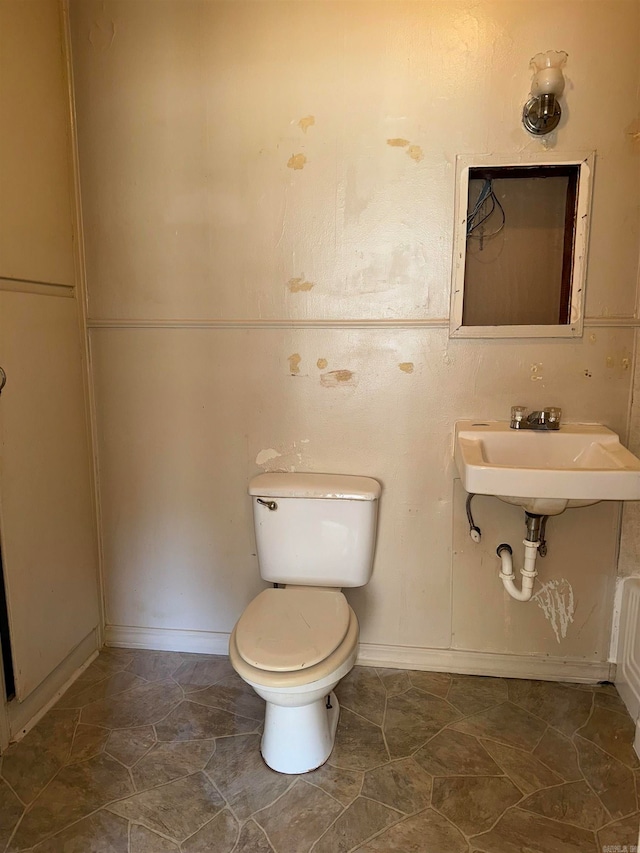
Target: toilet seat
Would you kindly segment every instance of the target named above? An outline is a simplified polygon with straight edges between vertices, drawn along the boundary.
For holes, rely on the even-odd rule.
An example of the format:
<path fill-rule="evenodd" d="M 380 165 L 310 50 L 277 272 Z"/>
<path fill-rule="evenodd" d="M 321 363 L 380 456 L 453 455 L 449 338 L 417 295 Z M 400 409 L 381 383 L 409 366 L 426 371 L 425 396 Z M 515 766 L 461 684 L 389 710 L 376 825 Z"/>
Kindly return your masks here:
<path fill-rule="evenodd" d="M 272 588 L 263 591 L 249 604 L 234 629 L 235 648 L 246 664 L 263 672 L 290 673 L 313 668 L 331 656 L 344 640 L 350 627 L 352 611 L 342 593 L 335 590 L 295 588 L 276 589 Z"/>

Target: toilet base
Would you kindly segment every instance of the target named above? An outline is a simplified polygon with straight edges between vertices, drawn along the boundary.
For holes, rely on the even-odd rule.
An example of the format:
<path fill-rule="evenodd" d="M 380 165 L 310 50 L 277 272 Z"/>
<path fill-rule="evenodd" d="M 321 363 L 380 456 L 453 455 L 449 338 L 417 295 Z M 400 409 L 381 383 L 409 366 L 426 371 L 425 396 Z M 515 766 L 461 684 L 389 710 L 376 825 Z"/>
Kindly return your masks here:
<path fill-rule="evenodd" d="M 309 772 L 324 764 L 332 752 L 339 715 L 339 704 L 334 692 L 330 691 L 328 704 L 326 696 L 310 704 L 297 707 L 288 707 L 267 702 L 266 707 L 264 729 L 261 745 L 261 753 L 267 765 L 277 772 L 289 774 L 299 774 Z"/>

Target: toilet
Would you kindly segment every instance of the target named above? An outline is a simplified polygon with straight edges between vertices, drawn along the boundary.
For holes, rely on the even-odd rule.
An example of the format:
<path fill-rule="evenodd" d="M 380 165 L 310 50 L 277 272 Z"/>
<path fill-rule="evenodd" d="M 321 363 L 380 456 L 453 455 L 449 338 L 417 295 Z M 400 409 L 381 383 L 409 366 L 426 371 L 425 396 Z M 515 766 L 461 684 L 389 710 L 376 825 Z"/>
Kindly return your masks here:
<path fill-rule="evenodd" d="M 264 473 L 249 482 L 261 578 L 279 586 L 264 590 L 249 604 L 233 629 L 229 644 L 230 661 L 237 674 L 267 702 L 261 752 L 266 764 L 280 773 L 297 774 L 310 771 L 325 763 L 332 751 L 340 708 L 333 689 L 354 665 L 357 656 L 359 629 L 357 618 L 340 588 L 364 586 L 371 577 L 374 556 L 380 483 L 368 477 L 304 473 Z"/>

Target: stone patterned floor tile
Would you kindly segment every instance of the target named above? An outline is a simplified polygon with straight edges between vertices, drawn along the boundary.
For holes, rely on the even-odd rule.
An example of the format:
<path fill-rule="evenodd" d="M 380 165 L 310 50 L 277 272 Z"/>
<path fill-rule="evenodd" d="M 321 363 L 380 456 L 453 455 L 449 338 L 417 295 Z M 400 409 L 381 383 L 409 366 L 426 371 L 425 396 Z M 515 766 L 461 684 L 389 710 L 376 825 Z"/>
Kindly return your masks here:
<path fill-rule="evenodd" d="M 593 710 L 588 722 L 577 732 L 581 737 L 589 740 L 632 769 L 637 768 L 640 764 L 633 748 L 633 740 L 635 733 L 635 726 L 629 714 L 622 714 L 597 705 Z"/>
<path fill-rule="evenodd" d="M 184 660 L 180 667 L 173 673 L 172 677 L 187 693 L 204 689 L 233 674 L 234 671 L 227 657 L 209 657 L 192 656 Z"/>
<path fill-rule="evenodd" d="M 597 797 L 591 790 L 585 781 L 564 783 L 558 786 L 540 790 L 532 794 L 520 803 L 519 808 L 589 830 L 597 830 L 610 820 L 604 808 Z"/>
<path fill-rule="evenodd" d="M 637 845 L 638 841 L 640 826 L 640 814 L 636 814 L 631 816 L 609 824 L 597 833 L 598 842 L 602 851 L 607 847 L 611 850 L 623 850 L 627 848 L 628 853 L 631 853 L 633 847 Z"/>
<path fill-rule="evenodd" d="M 265 807 L 281 796 L 294 781 L 295 777 L 274 772 L 264 763 L 259 750 L 261 739 L 259 735 L 252 734 L 217 739 L 215 752 L 205 767 L 207 773 L 219 789 L 238 819 L 243 820 L 247 818 L 254 812 Z"/>
<path fill-rule="evenodd" d="M 23 805 L 4 780 L 0 779 L 0 850 L 4 850 L 9 839 L 24 810 Z"/>
<path fill-rule="evenodd" d="M 11 850 L 23 850 L 31 847 L 115 799 L 132 794 L 132 787 L 128 771 L 111 757 L 101 754 L 86 761 L 65 766 L 32 804 L 19 826 L 11 843 Z"/>
<path fill-rule="evenodd" d="M 231 853 L 235 847 L 239 832 L 239 823 L 227 807 L 201 829 L 182 843 L 182 853 Z"/>
<path fill-rule="evenodd" d="M 202 771 L 194 774 L 137 794 L 110 804 L 108 810 L 152 830 L 167 836 L 179 844 L 201 828 L 225 806 L 224 800 Z"/>
<path fill-rule="evenodd" d="M 331 757 L 331 762 L 334 766 L 349 770 L 365 770 L 370 769 L 388 761 L 389 757 L 385 744 L 381 728 L 373 724 L 345 708 L 341 708 L 334 748 Z"/>
<path fill-rule="evenodd" d="M 252 821 L 248 821 L 242 828 L 238 841 L 233 853 L 276 853 L 260 828 Z"/>
<path fill-rule="evenodd" d="M 417 750 L 447 725 L 460 717 L 460 713 L 445 700 L 434 695 L 428 695 L 414 688 L 407 692 L 388 699 L 384 727 L 385 738 L 392 758 L 406 757 Z"/>
<path fill-rule="evenodd" d="M 498 678 L 461 675 L 452 675 L 452 683 L 446 698 L 455 707 L 465 715 L 478 713 L 503 702 L 508 699 L 506 679 Z"/>
<path fill-rule="evenodd" d="M 130 849 L 129 853 L 180 853 L 178 846 L 174 843 L 141 825 L 133 825 L 131 828 L 130 841 Z"/>
<path fill-rule="evenodd" d="M 313 847 L 313 853 L 346 853 L 354 847 L 362 843 L 383 829 L 398 821 L 403 815 L 384 806 L 379 803 L 359 796 L 341 815 Z"/>
<path fill-rule="evenodd" d="M 114 671 L 126 668 L 133 658 L 137 650 L 117 647 L 105 647 L 102 648 L 97 659 L 93 662 L 91 666 L 102 669 L 106 671 Z"/>
<path fill-rule="evenodd" d="M 594 833 L 536 815 L 517 808 L 508 810 L 491 830 L 471 838 L 472 849 L 486 853 L 526 853 L 530 851 L 537 853 L 601 853 L 596 841 Z"/>
<path fill-rule="evenodd" d="M 387 693 L 382 682 L 374 668 L 355 666 L 338 685 L 335 690 L 340 705 L 358 714 L 376 725 L 381 725 L 384 717 L 385 703 Z"/>
<path fill-rule="evenodd" d="M 310 783 L 318 786 L 339 801 L 345 806 L 349 804 L 359 795 L 363 781 L 363 773 L 359 771 L 344 770 L 327 763 L 319 768 L 304 775 L 304 779 Z"/>
<path fill-rule="evenodd" d="M 413 759 L 409 758 L 393 762 L 365 773 L 362 789 L 362 796 L 372 799 L 406 814 L 412 814 L 422 810 L 430 804 L 432 785 L 432 778 Z"/>
<path fill-rule="evenodd" d="M 559 684 L 387 669 L 355 668 L 340 690 L 342 707 L 335 748 L 327 764 L 308 774 L 290 776 L 276 773 L 265 766 L 259 751 L 263 702 L 232 670 L 226 657 L 110 649 L 101 653 L 30 735 L 0 758 L 0 851 L 15 828 L 8 852 L 79 853 L 304 853 L 312 844 L 314 853 L 388 853 L 525 853 L 601 853 L 601 847 L 636 843 L 639 816 L 640 764 L 631 750 L 634 728 L 613 685 Z M 2 777 L 6 773 L 32 800 L 27 810 Z M 463 832 L 477 832 L 468 842 Z"/>
<path fill-rule="evenodd" d="M 629 714 L 623 701 L 618 693 L 614 694 L 598 692 L 594 694 L 594 703 L 596 707 L 600 707 L 627 715 Z"/>
<path fill-rule="evenodd" d="M 122 729 L 111 732 L 105 747 L 105 752 L 130 767 L 146 754 L 156 741 L 154 729 L 150 726 L 144 726 L 130 729 Z"/>
<path fill-rule="evenodd" d="M 574 739 L 578 752 L 580 768 L 586 780 L 614 819 L 625 817 L 637 810 L 637 800 L 635 792 L 634 774 L 626 765 L 604 752 L 591 742 L 575 734 Z"/>
<path fill-rule="evenodd" d="M 389 853 L 389 851 L 401 851 L 401 853 L 467 853 L 468 845 L 463 835 L 444 817 L 432 809 L 426 810 L 397 824 L 355 850 L 354 853 Z"/>
<path fill-rule="evenodd" d="M 111 733 L 110 730 L 100 727 L 87 725 L 80 723 L 76 729 L 69 760 L 69 763 L 86 760 L 102 752 L 105 744 Z"/>
<path fill-rule="evenodd" d="M 435 778 L 433 783 L 432 806 L 436 809 L 463 832 L 468 835 L 479 833 L 489 829 L 506 809 L 520 801 L 522 795 L 519 789 L 506 777 L 486 777 L 468 776 L 466 777 L 453 777 Z"/>
<path fill-rule="evenodd" d="M 422 671 L 417 671 L 411 670 L 408 673 L 412 686 L 420 690 L 445 698 L 451 686 L 452 676 L 447 673 Z"/>
<path fill-rule="evenodd" d="M 510 746 L 531 750 L 537 745 L 546 729 L 545 723 L 521 708 L 509 702 L 503 704 L 463 719 L 455 723 L 450 727 L 454 730 L 480 737 L 492 739 Z"/>
<path fill-rule="evenodd" d="M 55 706 L 58 707 L 68 707 L 68 702 L 80 693 L 101 681 L 113 673 L 109 667 L 104 667 L 98 664 L 101 658 L 97 658 L 90 666 L 85 669 L 75 681 L 70 686 Z M 58 704 L 62 702 L 62 706 Z"/>
<path fill-rule="evenodd" d="M 593 703 L 593 692 L 575 690 L 563 685 L 550 682 L 511 679 L 508 684 L 509 700 L 542 719 L 569 736 L 586 723 L 590 715 Z"/>
<path fill-rule="evenodd" d="M 71 751 L 78 715 L 77 711 L 56 709 L 50 711 L 22 740 L 8 748 L 2 757 L 1 774 L 24 803 L 30 803 L 40 792 L 67 760 Z"/>
<path fill-rule="evenodd" d="M 190 692 L 188 697 L 190 701 L 224 710 L 236 715 L 247 717 L 261 723 L 264 719 L 266 702 L 236 674 L 222 679 L 217 683 L 202 690 Z"/>
<path fill-rule="evenodd" d="M 388 696 L 396 695 L 410 689 L 412 685 L 407 671 L 387 668 L 377 668 L 376 671 L 383 685 Z"/>
<path fill-rule="evenodd" d="M 127 821 L 105 811 L 99 811 L 74 824 L 53 837 L 37 845 L 34 849 L 34 853 L 127 853 L 129 830 Z M 152 853 L 162 853 L 158 848 Z"/>
<path fill-rule="evenodd" d="M 485 748 L 524 795 L 530 794 L 542 788 L 562 783 L 563 779 L 529 753 L 522 750 L 492 741 L 486 740 L 482 742 Z"/>
<path fill-rule="evenodd" d="M 271 805 L 253 814 L 253 819 L 263 830 L 277 853 L 308 853 L 314 843 L 327 829 L 343 810 L 342 806 L 325 792 L 299 778 L 288 791 Z"/>
<path fill-rule="evenodd" d="M 101 680 L 72 695 L 65 694 L 56 705 L 57 708 L 82 708 L 101 699 L 114 697 L 129 690 L 134 687 L 146 684 L 145 680 L 130 672 L 119 671 L 108 675 Z"/>
<path fill-rule="evenodd" d="M 550 726 L 545 733 L 533 752 L 533 756 L 542 762 L 565 781 L 576 781 L 582 778 L 582 774 L 578 765 L 578 758 L 576 749 L 571 739 Z"/>
<path fill-rule="evenodd" d="M 138 651 L 134 655 L 132 660 L 127 667 L 127 671 L 135 674 L 148 681 L 160 681 L 165 680 L 174 674 L 185 661 L 179 653 L 173 652 Z"/>
<path fill-rule="evenodd" d="M 426 771 L 434 776 L 453 775 L 457 776 L 470 775 L 502 775 L 502 770 L 475 737 L 445 729 L 414 754 L 415 761 Z"/>
<path fill-rule="evenodd" d="M 114 729 L 151 725 L 161 720 L 183 700 L 183 694 L 178 685 L 171 681 L 146 683 L 136 686 L 120 695 L 102 699 L 84 707 L 81 712 L 80 721 L 86 724 L 99 725 Z"/>
<path fill-rule="evenodd" d="M 257 721 L 244 717 L 237 716 L 226 711 L 210 707 L 186 700 L 172 710 L 161 722 L 156 725 L 156 732 L 159 741 L 175 741 L 204 739 L 248 733 L 254 731 L 257 725 Z"/>
<path fill-rule="evenodd" d="M 210 740 L 169 742 L 158 743 L 142 758 L 135 765 L 132 769 L 132 774 L 136 788 L 139 791 L 160 785 L 203 769 L 215 751 L 215 740 Z"/>

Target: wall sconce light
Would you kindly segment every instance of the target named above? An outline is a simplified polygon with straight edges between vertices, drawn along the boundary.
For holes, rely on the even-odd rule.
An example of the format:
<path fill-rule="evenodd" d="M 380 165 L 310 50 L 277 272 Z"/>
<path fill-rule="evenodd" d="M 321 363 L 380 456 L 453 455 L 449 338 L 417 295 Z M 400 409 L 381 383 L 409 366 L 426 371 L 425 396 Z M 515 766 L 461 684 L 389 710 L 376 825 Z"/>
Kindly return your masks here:
<path fill-rule="evenodd" d="M 560 120 L 561 110 L 558 101 L 565 87 L 565 82 L 562 69 L 569 55 L 563 51 L 548 51 L 534 56 L 531 61 L 531 66 L 535 71 L 531 87 L 531 96 L 524 106 L 523 113 L 523 123 L 527 131 L 536 136 L 548 134 L 556 128 Z"/>

